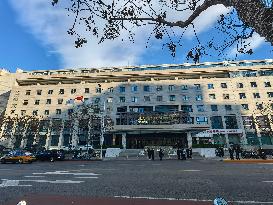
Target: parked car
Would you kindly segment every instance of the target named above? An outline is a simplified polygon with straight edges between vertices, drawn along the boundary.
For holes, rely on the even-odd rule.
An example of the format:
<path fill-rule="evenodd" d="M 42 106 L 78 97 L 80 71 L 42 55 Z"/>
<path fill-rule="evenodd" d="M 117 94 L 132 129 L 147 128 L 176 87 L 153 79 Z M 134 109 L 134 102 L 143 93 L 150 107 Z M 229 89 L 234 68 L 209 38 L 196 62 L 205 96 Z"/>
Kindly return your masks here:
<path fill-rule="evenodd" d="M 31 153 L 30 152 L 26 152 L 18 150 L 16 151 L 12 151 L 0 158 L 0 161 L 2 164 L 10 162 L 11 163 L 21 163 L 19 164 L 27 163 L 31 163 L 36 160 L 35 156 Z"/>
<path fill-rule="evenodd" d="M 57 150 L 44 150 L 42 151 L 38 151 L 35 155 L 36 159 L 42 161 L 48 161 L 53 162 L 57 160 L 63 160 L 65 159 L 65 155 L 63 151 Z"/>

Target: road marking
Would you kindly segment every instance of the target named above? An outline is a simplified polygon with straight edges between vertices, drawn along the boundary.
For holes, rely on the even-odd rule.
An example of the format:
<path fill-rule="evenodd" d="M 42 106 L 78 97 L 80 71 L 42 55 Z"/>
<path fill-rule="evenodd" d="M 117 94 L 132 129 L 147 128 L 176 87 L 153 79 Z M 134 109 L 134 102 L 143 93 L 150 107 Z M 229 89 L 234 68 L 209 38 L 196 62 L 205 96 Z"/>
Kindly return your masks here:
<path fill-rule="evenodd" d="M 72 175 L 77 176 L 81 175 L 86 176 L 96 176 L 101 174 L 89 173 L 78 173 L 66 171 L 54 171 L 56 172 L 52 172 L 36 173 L 31 173 L 34 175 Z"/>
<path fill-rule="evenodd" d="M 44 176 L 25 176 L 23 177 L 30 178 L 35 178 L 46 177 Z"/>
<path fill-rule="evenodd" d="M 175 198 L 164 198 L 148 197 L 139 197 L 123 196 L 115 196 L 113 197 L 118 198 L 135 199 L 140 199 L 157 200 L 162 200 L 179 201 L 187 201 L 204 202 L 211 202 L 214 200 L 206 199 L 191 199 Z M 273 202 L 269 202 L 253 201 L 243 201 L 237 200 L 239 201 L 229 201 L 227 202 L 242 204 L 273 204 Z"/>
<path fill-rule="evenodd" d="M 202 170 L 182 170 L 180 171 L 189 172 L 198 172 Z"/>
<path fill-rule="evenodd" d="M 266 165 L 273 165 L 273 163 L 259 163 L 257 164 Z"/>
<path fill-rule="evenodd" d="M 160 164 L 151 164 L 154 166 L 158 166 L 162 164 Z"/>
<path fill-rule="evenodd" d="M 89 176 L 85 177 L 84 176 L 82 177 L 76 177 L 74 178 L 83 179 L 98 179 L 98 177 L 87 177 Z"/>
<path fill-rule="evenodd" d="M 269 183 L 273 183 L 273 181 L 263 181 L 261 182 Z"/>
<path fill-rule="evenodd" d="M 13 169 L 0 169 L 0 171 L 4 171 L 11 170 Z"/>
<path fill-rule="evenodd" d="M 85 182 L 86 181 L 81 181 L 65 180 L 51 180 L 53 181 L 47 180 L 17 180 L 1 179 L 4 181 L 0 184 L 0 188 L 3 187 L 12 187 L 16 186 L 14 187 L 23 186 L 33 186 L 28 184 L 22 185 L 20 185 L 20 182 L 33 182 L 42 183 L 59 184 L 77 184 Z"/>

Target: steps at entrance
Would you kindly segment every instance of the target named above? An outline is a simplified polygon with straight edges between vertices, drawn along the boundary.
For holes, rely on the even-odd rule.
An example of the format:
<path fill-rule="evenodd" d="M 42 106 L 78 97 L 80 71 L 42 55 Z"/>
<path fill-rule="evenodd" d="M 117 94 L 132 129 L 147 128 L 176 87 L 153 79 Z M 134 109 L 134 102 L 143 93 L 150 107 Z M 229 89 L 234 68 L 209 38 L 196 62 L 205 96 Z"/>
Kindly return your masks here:
<path fill-rule="evenodd" d="M 125 149 L 124 151 L 123 149 L 119 155 L 119 157 L 138 157 L 140 152 L 144 150 L 141 149 Z"/>

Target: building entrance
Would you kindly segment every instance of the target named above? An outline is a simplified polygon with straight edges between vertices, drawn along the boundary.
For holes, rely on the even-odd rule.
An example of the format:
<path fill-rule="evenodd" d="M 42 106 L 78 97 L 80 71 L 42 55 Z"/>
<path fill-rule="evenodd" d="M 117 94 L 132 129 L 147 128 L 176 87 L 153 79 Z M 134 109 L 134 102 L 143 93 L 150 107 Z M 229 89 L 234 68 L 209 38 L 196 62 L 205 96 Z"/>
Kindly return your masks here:
<path fill-rule="evenodd" d="M 188 142 L 187 141 L 187 134 L 185 133 L 148 133 L 144 134 L 140 133 L 142 134 L 127 134 L 126 139 L 126 148 L 129 149 L 142 149 L 146 146 L 172 146 L 174 147 L 178 145 L 181 146 L 187 146 Z"/>

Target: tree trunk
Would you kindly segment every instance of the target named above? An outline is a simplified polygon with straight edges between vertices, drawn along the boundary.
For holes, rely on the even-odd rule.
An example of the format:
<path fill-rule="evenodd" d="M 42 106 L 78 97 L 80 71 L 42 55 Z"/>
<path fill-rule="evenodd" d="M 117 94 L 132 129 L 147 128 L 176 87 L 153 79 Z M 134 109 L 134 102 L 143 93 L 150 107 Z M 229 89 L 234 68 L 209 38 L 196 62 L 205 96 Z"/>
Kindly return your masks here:
<path fill-rule="evenodd" d="M 263 37 L 269 42 L 273 45 L 273 8 L 266 8 L 264 4 L 259 0 L 230 0 L 230 5 L 234 7 L 237 11 L 238 15 L 240 19 L 245 25 L 254 29 L 256 33 Z"/>

